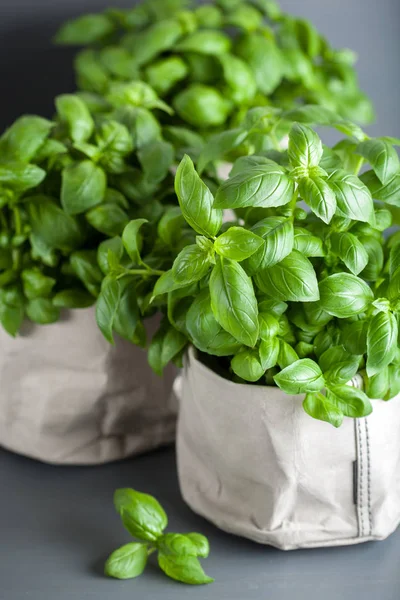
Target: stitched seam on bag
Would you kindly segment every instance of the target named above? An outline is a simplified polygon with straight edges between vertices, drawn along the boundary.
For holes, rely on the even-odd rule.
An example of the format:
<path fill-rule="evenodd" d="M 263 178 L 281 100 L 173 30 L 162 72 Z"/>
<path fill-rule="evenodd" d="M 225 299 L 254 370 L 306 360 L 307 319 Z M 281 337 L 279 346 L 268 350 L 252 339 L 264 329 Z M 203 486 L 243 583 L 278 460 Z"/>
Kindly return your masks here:
<path fill-rule="evenodd" d="M 365 419 L 366 440 L 367 448 L 367 461 L 368 459 L 367 468 L 367 484 L 368 504 L 368 508 L 369 530 L 369 535 L 373 534 L 372 533 L 372 520 L 371 497 L 371 461 L 370 448 L 369 431 L 367 419 Z"/>
<path fill-rule="evenodd" d="M 359 449 L 359 461 L 360 467 L 359 472 L 360 476 L 359 487 L 359 495 L 360 521 L 360 536 L 363 537 L 364 535 L 364 526 L 363 503 L 363 456 L 362 437 L 360 421 L 361 420 L 357 420 Z"/>

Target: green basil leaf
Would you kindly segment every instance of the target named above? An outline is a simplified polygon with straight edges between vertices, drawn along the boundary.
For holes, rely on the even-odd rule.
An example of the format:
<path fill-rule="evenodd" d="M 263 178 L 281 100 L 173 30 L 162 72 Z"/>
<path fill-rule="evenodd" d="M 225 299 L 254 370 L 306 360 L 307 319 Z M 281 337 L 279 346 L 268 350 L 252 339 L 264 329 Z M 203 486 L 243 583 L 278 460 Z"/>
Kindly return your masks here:
<path fill-rule="evenodd" d="M 214 245 L 215 251 L 223 257 L 240 262 L 254 254 L 264 243 L 262 238 L 250 231 L 248 231 L 241 227 L 230 227 L 227 231 L 218 237 Z"/>
<path fill-rule="evenodd" d="M 379 371 L 389 365 L 393 360 L 396 354 L 397 348 L 398 330 L 398 326 L 396 318 L 393 314 L 389 313 L 379 312 L 371 318 L 369 325 L 367 335 L 367 373 L 369 377 L 376 375 Z"/>
<path fill-rule="evenodd" d="M 25 314 L 24 303 L 24 299 L 20 289 L 7 287 L 0 289 L 0 322 L 5 331 L 12 337 L 16 336 L 23 322 Z"/>
<path fill-rule="evenodd" d="M 80 17 L 74 20 L 67 21 L 59 30 L 55 38 L 56 43 L 67 45 L 82 45 L 91 44 L 100 41 L 112 33 L 115 27 L 112 20 L 106 14 L 88 14 Z"/>
<path fill-rule="evenodd" d="M 99 54 L 100 60 L 103 66 L 108 70 L 111 75 L 124 80 L 132 80 L 137 79 L 139 75 L 137 66 L 134 57 L 124 48 L 117 46 L 109 46 L 102 49 Z"/>
<path fill-rule="evenodd" d="M 182 35 L 182 28 L 178 21 L 174 19 L 165 19 L 150 26 L 142 32 L 133 32 L 124 38 L 124 45 L 131 53 L 135 57 L 135 61 L 138 66 L 147 64 L 160 54 L 172 48 L 176 49 L 176 43 Z"/>
<path fill-rule="evenodd" d="M 254 167 L 263 167 L 266 165 L 272 165 L 276 166 L 276 162 L 264 156 L 259 156 L 251 155 L 249 156 L 243 156 L 238 158 L 234 163 L 231 171 L 229 175 L 230 178 L 234 177 L 242 172 L 246 172 L 249 168 Z M 237 130 L 231 130 L 217 135 L 223 136 L 226 132 L 226 134 L 230 133 L 234 131 L 244 131 L 239 129 Z M 247 131 L 247 135 L 249 135 Z"/>
<path fill-rule="evenodd" d="M 259 351 L 251 349 L 245 349 L 234 356 L 231 362 L 231 368 L 236 375 L 245 381 L 254 382 L 258 381 L 263 375 L 265 371 L 260 361 Z"/>
<path fill-rule="evenodd" d="M 295 123 L 292 127 L 289 134 L 289 138 L 288 153 L 290 162 L 293 167 L 301 167 L 308 169 L 318 166 L 322 157 L 323 149 L 321 140 L 315 131 L 306 125 L 298 123 Z"/>
<path fill-rule="evenodd" d="M 150 85 L 160 94 L 164 96 L 178 83 L 186 78 L 189 72 L 188 66 L 183 59 L 177 56 L 171 56 L 160 60 L 150 65 L 145 69 L 146 78 Z"/>
<path fill-rule="evenodd" d="M 400 371 L 397 364 L 389 367 L 389 381 L 390 385 L 389 390 L 387 394 L 384 399 L 387 400 L 397 397 L 400 392 Z"/>
<path fill-rule="evenodd" d="M 214 207 L 224 209 L 228 208 L 233 209 L 243 207 L 265 207 L 263 208 L 282 206 L 288 203 L 292 199 L 294 192 L 294 182 L 288 175 L 285 169 L 276 164 L 269 164 L 261 167 L 251 167 L 226 181 L 222 184 L 217 193 L 215 200 Z"/>
<path fill-rule="evenodd" d="M 368 264 L 361 274 L 364 279 L 370 281 L 375 281 L 379 279 L 384 265 L 384 256 L 381 241 L 369 236 L 360 236 L 359 240 L 363 245 L 368 255 Z"/>
<path fill-rule="evenodd" d="M 288 366 L 275 376 L 274 380 L 280 389 L 286 393 L 292 395 L 319 391 L 324 387 L 325 383 L 323 375 L 321 370 L 317 363 L 310 359 L 300 359 Z"/>
<path fill-rule="evenodd" d="M 316 215 L 325 223 L 329 224 L 335 214 L 337 205 L 335 194 L 326 182 L 320 177 L 308 177 L 300 179 L 299 190 L 300 195 Z"/>
<path fill-rule="evenodd" d="M 109 276 L 104 281 L 102 285 L 101 292 L 97 300 L 96 307 L 96 321 L 98 326 L 106 339 L 112 344 L 114 344 L 113 329 L 121 294 L 121 287 L 120 282 Z"/>
<path fill-rule="evenodd" d="M 135 578 L 142 574 L 146 566 L 148 558 L 148 550 L 145 544 L 137 543 L 130 543 L 123 546 L 112 553 L 107 560 L 105 566 L 105 575 L 111 577 L 123 580 Z"/>
<path fill-rule="evenodd" d="M 102 95 L 107 91 L 109 84 L 109 76 L 106 68 L 101 64 L 97 54 L 93 49 L 86 49 L 78 54 L 75 60 L 75 67 L 77 83 L 79 88 L 89 92 Z"/>
<path fill-rule="evenodd" d="M 373 301 L 373 293 L 369 286 L 361 279 L 351 274 L 343 273 L 339 273 L 330 276 L 321 281 L 319 285 L 321 307 L 328 313 L 339 318 L 346 318 L 358 315 L 366 310 Z"/>
<path fill-rule="evenodd" d="M 142 540 L 154 542 L 161 536 L 168 523 L 167 515 L 157 500 L 153 497 L 147 494 L 140 493 L 132 489 L 126 488 L 116 490 L 114 497 L 114 503 L 117 513 L 121 516 L 124 526 L 132 536 Z"/>
<path fill-rule="evenodd" d="M 368 263 L 369 257 L 361 241 L 354 235 L 348 232 L 343 232 L 341 233 L 332 233 L 330 238 L 331 246 L 331 251 L 342 260 L 349 270 L 355 275 L 357 275 L 364 270 Z"/>
<path fill-rule="evenodd" d="M 178 126 L 166 126 L 163 130 L 165 138 L 174 145 L 176 153 L 178 159 L 181 159 L 186 154 L 196 159 L 200 154 L 204 146 L 204 140 L 200 134 L 184 127 Z"/>
<path fill-rule="evenodd" d="M 266 341 L 273 337 L 277 336 L 280 329 L 279 322 L 276 317 L 271 314 L 267 312 L 259 312 L 259 335 L 262 340 Z"/>
<path fill-rule="evenodd" d="M 119 262 L 122 257 L 124 252 L 124 248 L 120 237 L 116 236 L 108 240 L 103 241 L 99 246 L 97 252 L 97 260 L 101 270 L 106 276 L 110 270 L 109 259 L 109 251 L 111 251 L 116 257 Z"/>
<path fill-rule="evenodd" d="M 25 296 L 30 300 L 41 297 L 49 297 L 56 282 L 55 279 L 44 275 L 38 268 L 33 268 L 31 269 L 25 269 L 21 275 L 23 286 Z"/>
<path fill-rule="evenodd" d="M 207 274 L 211 266 L 209 255 L 200 249 L 196 243 L 185 247 L 180 253 L 175 260 L 172 269 L 172 273 L 174 280 L 179 284 L 186 285 L 200 280 Z"/>
<path fill-rule="evenodd" d="M 197 165 L 199 173 L 202 173 L 207 165 L 211 162 L 222 159 L 224 155 L 231 152 L 245 141 L 249 134 L 248 132 L 240 128 L 224 131 L 211 137 L 207 142 L 199 157 Z"/>
<path fill-rule="evenodd" d="M 298 355 L 294 349 L 290 344 L 285 341 L 281 339 L 279 343 L 278 366 L 282 369 L 284 369 L 291 365 L 299 359 Z"/>
<path fill-rule="evenodd" d="M 94 297 L 86 291 L 79 289 L 69 289 L 57 293 L 53 298 L 53 305 L 61 309 L 75 309 L 79 308 L 81 309 L 89 307 L 93 305 L 95 301 Z"/>
<path fill-rule="evenodd" d="M 293 122 L 308 124 L 327 125 L 333 125 L 339 118 L 337 114 L 331 110 L 323 106 L 313 105 L 303 105 L 290 110 L 283 113 L 282 117 L 286 120 Z"/>
<path fill-rule="evenodd" d="M 279 317 L 285 313 L 288 309 L 288 305 L 284 302 L 272 299 L 268 299 L 266 300 L 262 300 L 259 304 L 259 312 L 270 312 L 275 316 Z"/>
<path fill-rule="evenodd" d="M 148 358 L 150 366 L 157 374 L 162 375 L 164 369 L 168 364 L 171 361 L 184 349 L 188 341 L 185 335 L 178 331 L 174 327 L 170 326 L 166 328 L 161 327 L 151 341 L 148 352 Z"/>
<path fill-rule="evenodd" d="M 222 126 L 226 121 L 231 110 L 231 103 L 223 97 L 221 93 L 212 87 L 198 83 L 194 83 L 176 95 L 173 105 L 177 113 L 184 121 L 197 128 L 206 128 Z"/>
<path fill-rule="evenodd" d="M 257 92 L 257 84 L 254 76 L 250 68 L 242 59 L 230 54 L 222 54 L 219 57 L 223 70 L 224 78 L 228 85 L 231 91 L 230 95 L 234 103 L 239 105 L 248 104 L 253 100 Z"/>
<path fill-rule="evenodd" d="M 389 271 L 390 277 L 393 277 L 398 267 L 400 267 L 400 241 L 392 246 L 390 250 L 389 263 Z"/>
<path fill-rule="evenodd" d="M 261 271 L 256 274 L 255 279 L 257 285 L 263 292 L 273 296 L 277 299 L 285 301 L 306 302 L 311 302 L 319 299 L 318 283 L 315 271 L 310 261 L 296 250 L 293 250 L 287 257 L 277 264 Z"/>
<path fill-rule="evenodd" d="M 57 249 L 66 251 L 70 251 L 78 247 L 83 243 L 85 238 L 83 229 L 80 223 L 71 216 L 67 215 L 56 203 L 52 198 L 41 195 L 31 197 L 27 205 L 31 227 L 38 244 L 44 244 L 50 249 Z"/>
<path fill-rule="evenodd" d="M 34 322 L 38 324 L 43 325 L 50 324 L 59 320 L 60 312 L 58 308 L 54 306 L 51 300 L 47 298 L 34 298 L 27 303 L 26 309 L 26 313 L 29 319 Z"/>
<path fill-rule="evenodd" d="M 385 399 L 389 391 L 390 387 L 390 382 L 389 367 L 384 367 L 386 368 L 381 369 L 377 374 L 371 377 L 366 376 L 364 377 L 365 385 L 365 390 L 368 397 L 372 399 Z"/>
<path fill-rule="evenodd" d="M 210 290 L 212 310 L 216 319 L 221 326 L 236 339 L 244 345 L 252 347 L 256 344 L 259 332 L 257 303 L 251 279 L 246 274 L 242 267 L 237 262 L 226 259 L 220 259 L 212 271 L 210 282 Z"/>
<path fill-rule="evenodd" d="M 186 155 L 180 164 L 177 171 L 175 181 L 175 189 L 183 215 L 188 223 L 198 234 L 213 238 L 218 232 L 222 224 L 222 211 L 213 209 L 214 199 L 210 191 L 198 175 L 190 158 Z"/>
<path fill-rule="evenodd" d="M 384 184 L 378 178 L 373 171 L 366 171 L 361 177 L 362 182 L 366 185 L 374 199 L 400 208 L 400 171 L 396 174 Z"/>
<path fill-rule="evenodd" d="M 0 156 L 2 160 L 28 163 L 35 158 L 38 152 L 44 144 L 55 124 L 38 116 L 23 116 L 16 120 L 4 133 L 0 139 Z"/>
<path fill-rule="evenodd" d="M 103 279 L 103 275 L 97 263 L 96 251 L 92 250 L 80 250 L 82 251 L 77 251 L 71 254 L 70 259 L 70 263 L 73 271 L 93 296 L 97 297 L 100 291 L 100 286 Z"/>
<path fill-rule="evenodd" d="M 303 404 L 303 408 L 308 415 L 315 419 L 327 422 L 337 428 L 341 426 L 344 416 L 342 411 L 334 404 L 328 401 L 328 400 L 323 394 L 318 393 L 316 394 L 307 394 Z"/>
<path fill-rule="evenodd" d="M 153 298 L 173 291 L 177 290 L 186 286 L 186 284 L 180 284 L 176 282 L 173 276 L 172 269 L 163 274 L 157 281 L 154 288 L 153 293 Z"/>
<path fill-rule="evenodd" d="M 203 570 L 200 563 L 196 557 L 190 556 L 178 556 L 159 552 L 158 557 L 158 563 L 162 571 L 169 577 L 173 579 L 187 584 L 198 585 L 212 583 L 214 580 L 206 575 Z"/>
<path fill-rule="evenodd" d="M 138 153 L 138 157 L 145 174 L 146 178 L 156 183 L 163 181 L 167 175 L 174 161 L 174 149 L 171 144 L 162 140 L 155 140 L 141 147 L 140 151 Z"/>
<path fill-rule="evenodd" d="M 123 158 L 133 151 L 133 144 L 132 137 L 126 126 L 114 120 L 107 120 L 101 124 L 96 133 L 96 140 L 101 156 L 101 162 L 109 172 L 118 173 L 123 172 L 126 168 Z"/>
<path fill-rule="evenodd" d="M 66 213 L 70 215 L 74 215 L 82 213 L 103 201 L 106 191 L 107 180 L 104 171 L 89 160 L 86 160 L 67 167 L 63 170 L 62 177 L 61 200 L 62 205 Z"/>
<path fill-rule="evenodd" d="M 2 166 L 0 163 L 0 185 L 3 185 L 16 191 L 21 193 L 37 186 L 46 178 L 46 171 L 35 165 L 29 165 L 21 163 L 4 163 Z"/>
<path fill-rule="evenodd" d="M 128 279 L 123 279 L 120 284 L 121 286 L 121 290 L 119 302 L 113 323 L 113 328 L 118 335 L 127 340 L 135 344 L 138 325 L 140 324 L 140 317 L 136 289 L 136 283 Z"/>
<path fill-rule="evenodd" d="M 346 350 L 353 355 L 362 355 L 366 353 L 367 349 L 367 330 L 368 328 L 366 320 L 361 320 L 346 324 L 341 335 L 341 341 Z"/>
<path fill-rule="evenodd" d="M 208 290 L 204 290 L 194 301 L 187 313 L 186 322 L 186 326 L 189 334 L 196 348 L 208 354 L 218 356 L 229 356 L 234 354 L 240 349 L 240 343 L 232 336 L 222 328 L 215 318 L 211 308 L 211 298 Z"/>
<path fill-rule="evenodd" d="M 61 120 L 66 123 L 70 135 L 73 142 L 86 142 L 92 135 L 94 128 L 94 122 L 86 105 L 78 96 L 71 94 L 63 94 L 65 95 L 58 96 L 55 101 L 57 110 Z"/>
<path fill-rule="evenodd" d="M 174 49 L 177 52 L 192 52 L 205 54 L 209 54 L 213 56 L 218 55 L 222 55 L 230 51 L 231 41 L 229 37 L 220 31 L 208 30 L 199 30 L 188 36 L 176 45 Z"/>
<path fill-rule="evenodd" d="M 139 149 L 153 141 L 161 139 L 161 125 L 154 115 L 148 110 L 146 108 L 138 107 L 123 106 L 122 108 L 117 109 L 113 115 L 115 119 L 124 125 L 131 134 L 134 147 Z"/>
<path fill-rule="evenodd" d="M 89 210 L 86 214 L 86 219 L 93 228 L 108 236 L 115 236 L 120 235 L 129 221 L 128 214 L 116 204 L 104 203 Z"/>
<path fill-rule="evenodd" d="M 280 262 L 292 252 L 294 243 L 294 234 L 292 221 L 283 217 L 269 217 L 258 222 L 252 229 L 252 232 L 263 239 L 264 243 L 244 264 L 245 268 L 251 275 L 261 270 L 274 265 Z"/>
<path fill-rule="evenodd" d="M 203 535 L 198 533 L 189 533 L 184 536 L 189 539 L 196 548 L 196 556 L 203 558 L 207 558 L 209 554 L 210 550 L 209 542 L 207 538 Z"/>
<path fill-rule="evenodd" d="M 360 362 L 360 356 L 354 356 L 348 353 L 343 346 L 333 346 L 320 355 L 319 361 L 319 365 L 323 372 L 326 380 L 329 384 L 339 385 L 340 384 L 346 384 L 351 381 L 358 371 Z"/>
<path fill-rule="evenodd" d="M 337 206 L 337 214 L 355 220 L 369 223 L 373 226 L 375 223 L 374 209 L 372 197 L 370 192 L 360 179 L 354 175 L 350 174 L 345 171 L 336 170 L 329 175 L 328 182 L 330 187 L 334 192 L 336 196 Z"/>
<path fill-rule="evenodd" d="M 158 549 L 164 554 L 171 554 L 177 556 L 197 556 L 197 547 L 192 541 L 189 536 L 181 534 L 171 533 L 167 533 L 162 536 L 158 541 Z"/>
<path fill-rule="evenodd" d="M 227 16 L 227 24 L 243 29 L 250 32 L 254 31 L 260 28 L 262 24 L 263 18 L 262 14 L 252 6 L 240 3 L 236 9 L 230 12 Z"/>
<path fill-rule="evenodd" d="M 157 230 L 159 236 L 164 243 L 170 247 L 174 247 L 178 244 L 182 234 L 182 229 L 185 223 L 185 221 L 179 206 L 175 207 L 168 207 L 159 222 Z"/>
<path fill-rule="evenodd" d="M 400 163 L 398 155 L 396 151 L 390 143 L 381 139 L 369 139 L 360 143 L 356 148 L 356 152 L 365 158 L 370 163 L 381 183 L 384 184 L 388 183 L 400 170 Z"/>
<path fill-rule="evenodd" d="M 280 341 L 275 337 L 268 339 L 263 339 L 260 345 L 259 350 L 259 354 L 262 367 L 264 371 L 266 371 L 276 366 L 277 365 L 280 349 Z"/>
<path fill-rule="evenodd" d="M 352 418 L 360 418 L 368 416 L 372 413 L 372 406 L 370 401 L 366 394 L 360 390 L 347 385 L 340 385 L 338 386 L 330 387 L 327 391 L 327 400 L 336 407 L 346 416 Z"/>
<path fill-rule="evenodd" d="M 235 49 L 235 53 L 248 64 L 255 77 L 259 91 L 268 96 L 275 90 L 282 80 L 284 75 L 284 64 L 282 55 L 275 41 L 271 38 L 266 37 L 261 33 L 256 33 L 252 32 L 241 37 Z"/>
<path fill-rule="evenodd" d="M 302 254 L 307 257 L 321 257 L 325 256 L 324 246 L 322 240 L 318 237 L 311 234 L 308 230 L 301 228 L 296 227 L 294 230 L 294 242 L 293 249 L 297 250 Z"/>
<path fill-rule="evenodd" d="M 125 249 L 127 253 L 131 259 L 135 264 L 139 264 L 141 259 L 140 257 L 141 245 L 142 242 L 140 234 L 140 230 L 143 225 L 149 222 L 145 219 L 137 219 L 130 222 L 125 228 L 122 235 L 122 242 Z"/>

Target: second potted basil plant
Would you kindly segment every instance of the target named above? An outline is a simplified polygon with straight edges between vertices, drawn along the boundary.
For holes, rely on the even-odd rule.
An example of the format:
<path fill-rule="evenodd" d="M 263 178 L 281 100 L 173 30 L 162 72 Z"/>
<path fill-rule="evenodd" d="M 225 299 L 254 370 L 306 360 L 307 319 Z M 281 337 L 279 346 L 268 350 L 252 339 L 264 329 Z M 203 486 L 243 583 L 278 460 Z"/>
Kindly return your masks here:
<path fill-rule="evenodd" d="M 178 168 L 175 184 L 182 220 L 167 223 L 168 230 L 187 241 L 180 253 L 171 252 L 171 266 L 156 282 L 150 301 L 165 317 L 149 348 L 149 363 L 160 374 L 170 359 L 185 353 L 185 366 L 179 388 L 182 398 L 178 439 L 178 462 L 182 494 L 190 506 L 225 530 L 285 549 L 354 543 L 387 537 L 400 521 L 400 481 L 397 475 L 400 459 L 400 354 L 398 344 L 398 316 L 400 309 L 400 239 L 397 231 L 385 239 L 382 233 L 392 225 L 391 207 L 400 204 L 399 184 L 400 166 L 392 138 L 369 139 L 358 127 L 330 116 L 330 124 L 349 136 L 331 149 L 323 145 L 315 130 L 305 123 L 315 120 L 315 107 L 306 107 L 295 113 L 271 116 L 290 131 L 288 150 L 277 149 L 237 159 L 228 179 L 213 194 L 187 155 Z M 97 303 L 101 327 L 112 326 L 114 299 L 122 282 L 133 277 L 116 259 Z M 236 211 L 232 221 L 223 223 L 224 209 Z M 365 163 L 371 168 L 359 176 Z"/>

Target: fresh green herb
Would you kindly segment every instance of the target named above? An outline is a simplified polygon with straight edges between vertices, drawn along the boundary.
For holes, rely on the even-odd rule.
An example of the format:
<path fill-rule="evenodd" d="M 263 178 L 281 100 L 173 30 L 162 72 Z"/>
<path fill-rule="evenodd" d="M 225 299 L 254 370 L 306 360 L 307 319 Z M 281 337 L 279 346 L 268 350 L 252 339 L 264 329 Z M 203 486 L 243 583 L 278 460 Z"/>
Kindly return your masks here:
<path fill-rule="evenodd" d="M 160 569 L 169 577 L 180 582 L 193 585 L 209 584 L 215 581 L 204 573 L 199 558 L 207 558 L 209 554 L 209 544 L 206 537 L 198 533 L 179 534 L 175 533 L 164 533 L 168 523 L 167 516 L 162 507 L 154 497 L 136 491 L 132 489 L 120 489 L 115 492 L 114 499 L 115 508 L 128 532 L 138 541 L 126 544 L 113 552 L 105 563 L 105 575 L 119 579 L 132 579 L 141 575 L 144 571 L 150 556 L 156 552 Z"/>

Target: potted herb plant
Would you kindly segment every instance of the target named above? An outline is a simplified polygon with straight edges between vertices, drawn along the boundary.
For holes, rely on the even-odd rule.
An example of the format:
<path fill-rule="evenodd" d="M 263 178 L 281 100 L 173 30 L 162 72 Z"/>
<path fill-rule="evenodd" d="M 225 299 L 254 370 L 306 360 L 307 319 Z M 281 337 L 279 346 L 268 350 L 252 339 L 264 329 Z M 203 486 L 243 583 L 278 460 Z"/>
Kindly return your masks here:
<path fill-rule="evenodd" d="M 176 405 L 170 397 L 174 370 L 162 381 L 153 376 L 148 366 L 145 353 L 131 345 L 133 340 L 140 345 L 146 344 L 146 327 L 151 336 L 158 324 L 150 319 L 144 327 L 136 289 L 128 285 L 123 289 L 115 318 L 116 346 L 109 345 L 115 338 L 106 332 L 107 341 L 95 324 L 94 305 L 109 269 L 108 256 L 111 248 L 121 260 L 130 260 L 125 250 L 131 231 L 127 230 L 122 242 L 118 236 L 140 212 L 140 247 L 145 252 L 148 238 L 152 237 L 173 189 L 173 177 L 168 170 L 175 160 L 174 146 L 163 140 L 154 109 L 170 110 L 148 85 L 138 82 L 130 86 L 130 107 L 134 104 L 139 118 L 132 118 L 128 127 L 122 122 L 129 109 L 125 97 L 111 87 L 108 95 L 88 105 L 79 95 L 67 94 L 56 98 L 57 114 L 53 122 L 33 115 L 20 118 L 0 138 L 0 322 L 4 330 L 0 335 L 1 352 L 0 443 L 6 447 L 49 462 L 92 463 L 113 460 L 172 441 L 175 435 Z M 146 119 L 154 124 L 153 136 L 141 126 Z M 158 273 L 147 267 L 146 273 L 154 280 Z M 152 317 L 154 310 L 149 309 L 145 316 Z"/>
<path fill-rule="evenodd" d="M 247 110 L 253 106 L 270 105 L 288 109 L 303 103 L 319 104 L 336 111 L 343 117 L 367 123 L 374 117 L 370 100 L 360 91 L 354 66 L 355 54 L 348 50 L 334 50 L 309 22 L 286 14 L 272 0 L 220 0 L 200 5 L 189 0 L 146 0 L 134 8 L 123 10 L 113 8 L 99 14 L 86 15 L 64 25 L 56 37 L 56 43 L 87 46 L 76 58 L 77 85 L 87 93 L 107 93 L 111 83 L 140 79 L 150 84 L 175 111 L 174 115 L 164 114 L 161 119 L 165 136 L 195 158 L 203 137 L 240 123 Z M 257 135 L 251 143 L 258 143 Z"/>
<path fill-rule="evenodd" d="M 322 109 L 306 107 L 293 111 L 275 112 L 263 120 L 266 132 L 280 127 L 289 132 L 289 147 L 238 158 L 229 177 L 213 194 L 186 155 L 176 173 L 175 187 L 181 211 L 181 220 L 168 223 L 169 235 L 187 240 L 180 253 L 170 250 L 170 266 L 155 283 L 150 302 L 165 316 L 149 348 L 149 361 L 155 372 L 161 372 L 170 359 L 187 352 L 181 383 L 181 406 L 178 439 L 178 463 L 182 493 L 189 506 L 225 530 L 285 549 L 326 545 L 347 544 L 387 537 L 399 523 L 400 405 L 400 354 L 398 344 L 398 320 L 400 294 L 399 233 L 383 236 L 393 223 L 391 210 L 400 204 L 399 188 L 400 164 L 394 145 L 400 142 L 392 137 L 370 139 L 360 128 Z M 123 280 L 142 280 L 113 257 L 113 266 L 100 294 L 100 326 L 112 328 L 116 293 Z M 310 124 L 319 113 L 319 120 L 343 132 L 347 137 L 332 148 L 325 146 Z M 235 210 L 233 221 L 223 223 L 223 210 Z M 371 169 L 359 175 L 365 164 Z M 202 161 L 207 165 L 206 148 Z"/>

